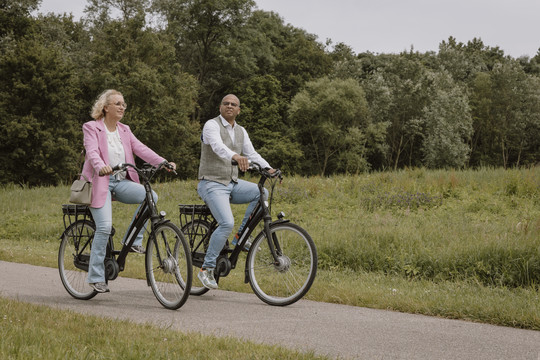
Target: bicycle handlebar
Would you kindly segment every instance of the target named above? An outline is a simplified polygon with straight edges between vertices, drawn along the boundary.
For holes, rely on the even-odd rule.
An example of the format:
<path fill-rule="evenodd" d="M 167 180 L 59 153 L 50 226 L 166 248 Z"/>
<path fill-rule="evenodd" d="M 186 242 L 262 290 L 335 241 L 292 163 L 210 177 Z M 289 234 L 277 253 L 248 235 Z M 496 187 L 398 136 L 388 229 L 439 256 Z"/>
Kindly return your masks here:
<path fill-rule="evenodd" d="M 276 170 L 272 173 L 269 172 L 268 169 L 264 168 L 259 164 L 250 160 L 249 161 L 249 166 L 248 170 L 250 170 L 254 171 L 267 178 L 273 178 L 278 177 L 282 180 L 281 171 L 278 169 L 273 169 Z M 232 161 L 231 159 L 231 163 L 234 167 L 235 166 L 239 165 L 237 161 L 233 159 Z"/>
<path fill-rule="evenodd" d="M 153 174 L 162 168 L 166 168 L 172 171 L 176 175 L 178 174 L 173 167 L 169 162 L 165 161 L 161 163 L 156 167 L 152 166 L 153 165 L 145 164 L 149 167 L 141 169 L 134 165 L 129 163 L 122 163 L 118 164 L 112 168 L 114 176 L 118 172 L 126 170 L 129 167 L 133 168 L 140 175 L 146 176 L 146 172 Z"/>

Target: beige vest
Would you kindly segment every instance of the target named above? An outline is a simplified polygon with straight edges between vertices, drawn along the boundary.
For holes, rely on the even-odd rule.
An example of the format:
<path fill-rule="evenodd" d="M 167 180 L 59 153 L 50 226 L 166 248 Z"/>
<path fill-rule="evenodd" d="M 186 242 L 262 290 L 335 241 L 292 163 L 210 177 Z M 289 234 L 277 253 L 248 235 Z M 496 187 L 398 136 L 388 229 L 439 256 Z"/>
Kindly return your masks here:
<path fill-rule="evenodd" d="M 202 179 L 214 181 L 227 185 L 232 181 L 237 182 L 238 178 L 238 167 L 232 165 L 230 161 L 222 158 L 215 154 L 211 146 L 204 143 L 201 138 L 201 153 L 199 170 L 197 179 L 202 180 Z M 211 119 L 218 123 L 220 127 L 220 135 L 223 142 L 227 147 L 238 154 L 241 155 L 244 141 L 244 133 L 241 127 L 237 123 L 234 127 L 235 139 L 235 144 L 233 144 L 232 140 L 226 128 L 222 123 L 220 118 L 218 117 Z"/>

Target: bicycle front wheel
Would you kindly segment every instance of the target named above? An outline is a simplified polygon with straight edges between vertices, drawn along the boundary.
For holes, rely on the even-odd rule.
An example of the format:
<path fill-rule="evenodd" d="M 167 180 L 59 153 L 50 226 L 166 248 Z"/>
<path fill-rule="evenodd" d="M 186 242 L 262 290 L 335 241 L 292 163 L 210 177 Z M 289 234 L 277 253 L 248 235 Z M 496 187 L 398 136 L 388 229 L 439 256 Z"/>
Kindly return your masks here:
<path fill-rule="evenodd" d="M 58 267 L 62 283 L 69 294 L 75 298 L 83 300 L 88 300 L 94 297 L 98 293 L 91 288 L 87 282 L 88 265 L 90 258 L 90 253 L 95 231 L 95 226 L 93 222 L 86 220 L 79 220 L 69 225 L 61 236 L 61 240 L 58 257 Z"/>
<path fill-rule="evenodd" d="M 148 241 L 146 253 L 146 268 L 147 278 L 154 294 L 159 302 L 166 308 L 174 310 L 180 308 L 186 301 L 189 295 L 192 281 L 192 268 L 191 255 L 188 244 L 179 228 L 170 222 L 166 222 L 157 226 L 155 230 L 151 235 Z"/>
<path fill-rule="evenodd" d="M 291 304 L 302 298 L 310 288 L 316 276 L 317 264 L 317 253 L 315 245 L 309 234 L 299 226 L 291 223 L 271 224 L 270 230 L 274 246 L 278 257 L 276 262 L 271 253 L 265 232 L 260 232 L 254 241 L 247 256 L 246 263 L 250 284 L 256 295 L 267 304 L 278 306 L 283 306 Z"/>

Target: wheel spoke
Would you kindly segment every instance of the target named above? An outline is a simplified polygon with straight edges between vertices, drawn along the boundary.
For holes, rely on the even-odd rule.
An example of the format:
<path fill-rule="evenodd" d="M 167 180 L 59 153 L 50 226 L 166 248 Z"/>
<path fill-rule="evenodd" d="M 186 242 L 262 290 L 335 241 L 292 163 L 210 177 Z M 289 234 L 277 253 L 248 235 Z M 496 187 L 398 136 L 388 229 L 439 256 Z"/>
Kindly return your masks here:
<path fill-rule="evenodd" d="M 150 238 L 147 250 L 146 265 L 149 281 L 155 296 L 164 307 L 171 309 L 176 309 L 182 306 L 187 299 L 191 285 L 192 278 L 191 255 L 187 244 L 180 230 L 173 223 L 163 223 L 155 231 L 155 238 Z"/>
<path fill-rule="evenodd" d="M 89 299 L 96 295 L 95 291 L 87 284 L 87 272 L 78 268 L 75 264 L 83 256 L 89 258 L 91 246 L 95 230 L 93 222 L 88 221 L 78 220 L 70 225 L 63 234 L 59 250 L 58 259 L 58 267 L 62 283 L 70 295 L 78 299 Z"/>
<path fill-rule="evenodd" d="M 315 277 L 317 264 L 317 257 L 314 243 L 305 231 L 296 225 L 289 223 L 273 225 L 271 229 L 274 245 L 281 250 L 276 262 L 272 256 L 265 236 L 260 233 L 252 245 L 254 249 L 248 254 L 248 271 L 251 287 L 260 299 L 272 305 L 288 305 L 300 299 L 309 289 Z"/>

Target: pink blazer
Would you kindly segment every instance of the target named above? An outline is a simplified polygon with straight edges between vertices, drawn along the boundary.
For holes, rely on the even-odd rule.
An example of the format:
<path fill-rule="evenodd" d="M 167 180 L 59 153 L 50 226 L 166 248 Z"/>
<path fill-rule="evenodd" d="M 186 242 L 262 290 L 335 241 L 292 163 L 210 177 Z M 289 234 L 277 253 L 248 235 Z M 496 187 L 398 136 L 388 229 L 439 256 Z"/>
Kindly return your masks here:
<path fill-rule="evenodd" d="M 105 204 L 109 183 L 109 176 L 99 176 L 99 170 L 103 167 L 109 164 L 107 136 L 103 119 L 99 120 L 93 120 L 83 124 L 84 146 L 86 150 L 85 162 L 83 166 L 82 174 L 86 176 L 93 184 L 92 191 L 92 202 L 90 206 L 96 208 L 100 208 Z M 134 154 L 143 160 L 153 165 L 157 165 L 165 160 L 137 139 L 133 134 L 128 126 L 119 122 L 117 126 L 123 147 L 124 147 L 126 163 L 135 164 L 134 159 Z M 139 177 L 135 170 L 129 168 L 127 171 L 127 177 L 133 181 L 139 183 Z"/>

